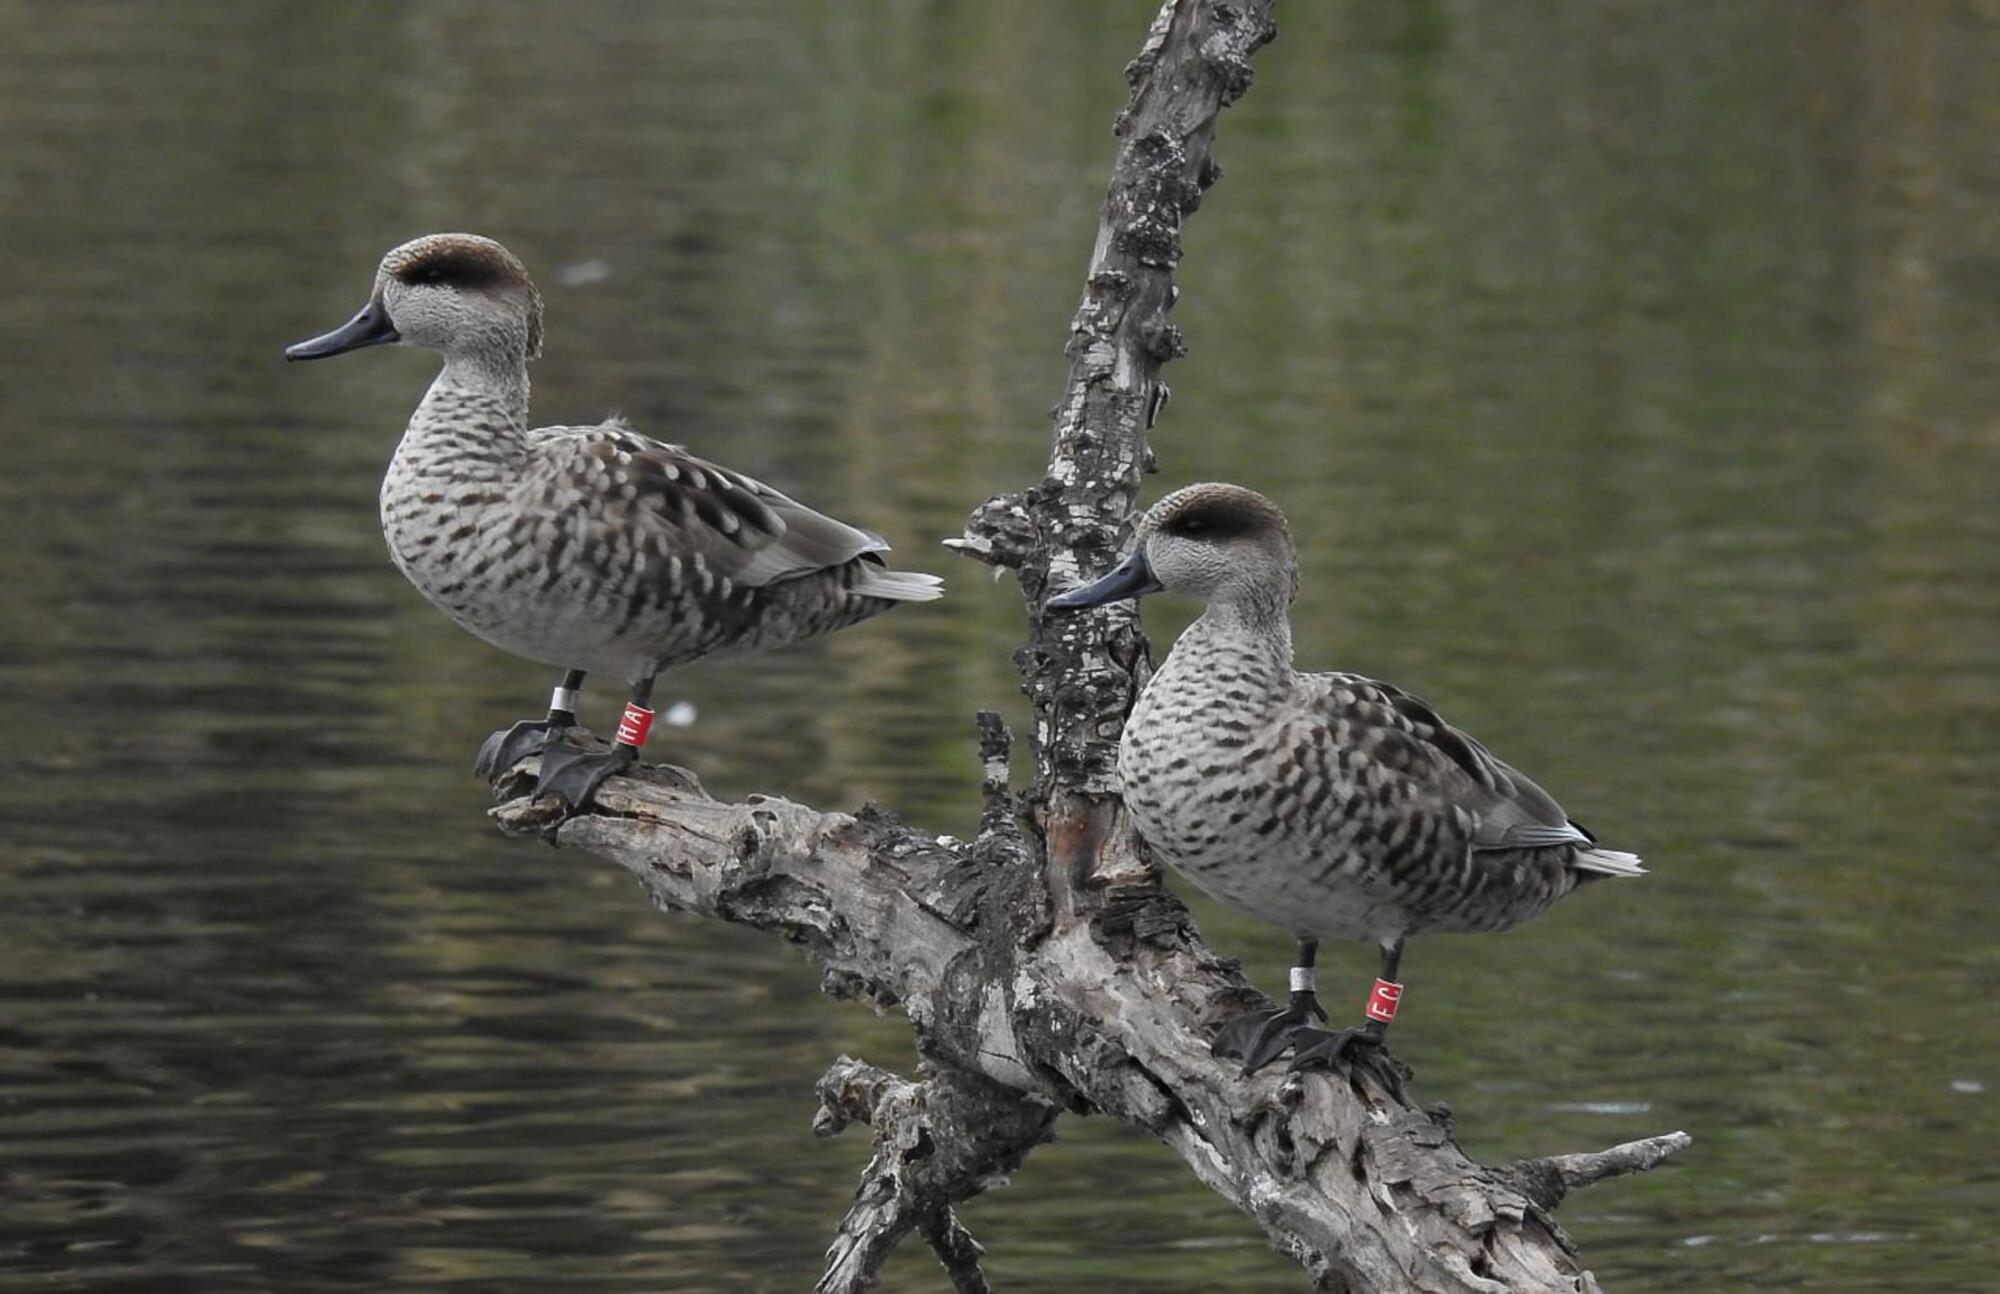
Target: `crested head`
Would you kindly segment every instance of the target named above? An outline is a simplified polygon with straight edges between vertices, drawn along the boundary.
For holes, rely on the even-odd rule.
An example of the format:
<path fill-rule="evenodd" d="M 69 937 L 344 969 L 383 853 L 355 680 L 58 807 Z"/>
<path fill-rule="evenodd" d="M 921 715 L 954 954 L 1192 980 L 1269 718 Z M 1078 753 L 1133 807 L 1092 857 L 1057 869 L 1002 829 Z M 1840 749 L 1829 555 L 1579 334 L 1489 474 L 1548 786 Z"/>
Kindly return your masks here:
<path fill-rule="evenodd" d="M 463 232 L 424 235 L 392 249 L 381 261 L 376 290 L 403 340 L 449 353 L 466 350 L 520 350 L 522 359 L 539 357 L 542 340 L 542 301 L 523 263 L 498 241 Z"/>

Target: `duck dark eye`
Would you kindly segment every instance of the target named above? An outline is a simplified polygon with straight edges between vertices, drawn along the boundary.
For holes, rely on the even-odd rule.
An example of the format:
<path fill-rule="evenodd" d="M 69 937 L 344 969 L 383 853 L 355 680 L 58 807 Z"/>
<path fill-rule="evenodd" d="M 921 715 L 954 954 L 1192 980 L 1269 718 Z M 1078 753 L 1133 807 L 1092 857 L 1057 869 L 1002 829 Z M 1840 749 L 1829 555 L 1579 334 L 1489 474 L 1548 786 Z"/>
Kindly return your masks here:
<path fill-rule="evenodd" d="M 1191 536 L 1196 536 L 1205 533 L 1207 529 L 1207 523 L 1199 518 L 1190 518 L 1183 522 L 1181 529 L 1184 534 Z"/>

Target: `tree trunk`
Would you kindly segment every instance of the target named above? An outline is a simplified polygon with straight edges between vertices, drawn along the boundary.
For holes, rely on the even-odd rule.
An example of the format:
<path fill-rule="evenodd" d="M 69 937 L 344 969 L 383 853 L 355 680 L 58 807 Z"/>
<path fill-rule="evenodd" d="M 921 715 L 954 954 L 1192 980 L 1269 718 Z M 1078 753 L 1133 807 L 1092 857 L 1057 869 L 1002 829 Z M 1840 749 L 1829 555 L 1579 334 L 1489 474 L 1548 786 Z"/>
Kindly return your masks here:
<path fill-rule="evenodd" d="M 868 1121 L 876 1146 L 817 1289 L 828 1292 L 868 1289 L 891 1249 L 913 1229 L 926 1237 L 960 1291 L 985 1291 L 980 1251 L 955 1208 L 1016 1168 L 1064 1112 L 1105 1114 L 1142 1127 L 1178 1152 L 1198 1178 L 1250 1215 L 1321 1289 L 1353 1291 L 1582 1291 L 1597 1287 L 1550 1213 L 1568 1189 L 1654 1165 L 1688 1143 L 1680 1132 L 1602 1151 L 1487 1168 L 1461 1153 L 1443 1109 L 1418 1109 L 1368 1076 L 1265 1074 L 1247 1079 L 1208 1052 L 1217 1024 L 1264 1001 L 1231 961 L 1210 951 L 1142 855 L 1116 790 L 1117 735 L 1148 670 L 1147 645 L 1131 608 L 1044 619 L 1045 596 L 1107 568 L 1127 534 L 1150 455 L 1146 437 L 1167 398 L 1159 369 L 1183 349 L 1169 320 L 1182 225 L 1219 174 L 1209 150 L 1219 112 L 1250 88 L 1250 56 L 1274 35 L 1267 0 L 1166 0 L 1126 74 L 1131 90 L 1082 301 L 1070 327 L 1068 383 L 1057 409 L 1047 477 L 1032 489 L 987 500 L 953 544 L 968 556 L 1017 573 L 1028 609 L 1029 641 L 1018 657 L 1034 715 L 1035 776 L 1025 797 L 1008 789 L 1008 735 L 992 714 L 979 716 L 986 811 L 970 846 L 913 832 L 882 812 L 826 813 L 774 798 L 717 803 L 684 771 L 660 766 L 605 784 L 592 811 L 561 821 L 551 805 L 515 798 L 493 810 L 503 829 L 602 855 L 634 872 L 657 904 L 765 929 L 802 944 L 823 964 L 826 992 L 901 1008 L 911 1022 L 925 1071 L 914 1083 L 843 1056 L 820 1082 L 819 1132 Z M 532 786 L 530 760 L 501 784 L 504 795 Z"/>

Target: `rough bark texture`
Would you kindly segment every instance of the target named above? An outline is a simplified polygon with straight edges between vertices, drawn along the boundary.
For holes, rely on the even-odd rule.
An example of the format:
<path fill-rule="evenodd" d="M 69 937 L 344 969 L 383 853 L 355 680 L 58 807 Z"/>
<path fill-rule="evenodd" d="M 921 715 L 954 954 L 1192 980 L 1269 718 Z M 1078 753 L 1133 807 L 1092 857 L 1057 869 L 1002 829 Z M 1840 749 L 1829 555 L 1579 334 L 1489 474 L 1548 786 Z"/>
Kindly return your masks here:
<path fill-rule="evenodd" d="M 1181 256 L 1181 227 L 1220 172 L 1209 154 L 1218 114 L 1250 87 L 1250 55 L 1274 36 L 1269 0 L 1243 3 L 1166 3 L 1126 72 L 1132 95 L 1115 126 L 1119 145 L 1080 304 L 1072 321 L 1066 351 L 1071 365 L 1063 396 L 1053 411 L 1054 432 L 1047 477 L 1030 491 L 992 498 L 975 513 L 957 546 L 969 556 L 1018 572 L 1026 598 L 1031 639 L 1017 657 L 1035 713 L 1038 793 L 1114 800 L 1117 736 L 1145 675 L 1146 647 L 1130 602 L 1086 616 L 1042 616 L 1046 595 L 1100 573 L 1111 564 L 1129 530 L 1142 477 L 1152 464 L 1146 437 L 1169 397 L 1160 367 L 1186 350 L 1180 333 L 1167 319 L 1178 292 L 1172 276 Z"/>
<path fill-rule="evenodd" d="M 1179 1153 L 1198 1177 L 1258 1221 L 1277 1248 L 1299 1261 L 1322 1289 L 1366 1291 L 1576 1291 L 1596 1288 L 1546 1207 L 1567 1186 L 1648 1167 L 1686 1142 L 1680 1134 L 1609 1151 L 1485 1169 L 1458 1150 L 1443 1112 L 1413 1108 L 1366 1079 L 1267 1073 L 1248 1080 L 1209 1056 L 1207 1040 L 1219 1021 L 1257 999 L 1232 962 L 1209 952 L 1168 893 L 1102 904 L 1092 918 L 1059 925 L 1010 821 L 963 847 L 908 829 L 881 812 L 824 813 L 776 798 L 718 803 L 681 771 L 659 768 L 606 783 L 595 812 L 558 823 L 551 805 L 516 798 L 493 811 L 503 828 L 605 856 L 632 871 L 659 906 L 743 923 L 803 944 L 823 966 L 827 992 L 904 1011 L 936 1076 L 915 1084 L 845 1061 L 821 1081 L 821 1131 L 864 1117 L 876 1127 L 877 1150 L 831 1252 L 824 1290 L 863 1290 L 896 1240 L 916 1228 L 942 1249 L 961 1289 L 977 1289 L 975 1248 L 951 1210 L 1015 1168 L 1060 1111 L 1105 1113 L 1148 1130 Z M 947 1161 L 918 1172 L 910 1167 L 939 1152 Z"/>
<path fill-rule="evenodd" d="M 829 1251 L 827 1272 L 815 1288 L 818 1294 L 844 1294 L 869 1288 L 888 1254 L 912 1228 L 923 1233 L 961 1294 L 988 1290 L 979 1262 L 983 1250 L 953 1213 L 952 1204 L 1000 1182 L 1038 1144 L 1051 1138 L 1058 1111 L 966 1070 L 944 1069 L 916 1084 L 851 1058 L 841 1057 L 817 1084 L 822 1107 L 812 1126 L 816 1136 L 834 1136 L 853 1121 L 874 1127 L 874 1153 L 865 1169 L 855 1202 Z"/>
<path fill-rule="evenodd" d="M 859 1120 L 874 1127 L 875 1151 L 831 1249 L 821 1291 L 867 1289 L 896 1243 L 914 1229 L 927 1238 L 960 1291 L 985 1290 L 978 1248 L 955 1208 L 1014 1170 L 1064 1111 L 1106 1114 L 1143 1128 L 1176 1150 L 1200 1179 L 1252 1217 L 1321 1289 L 1361 1291 L 1577 1291 L 1597 1288 L 1550 1212 L 1568 1189 L 1651 1167 L 1687 1143 L 1680 1133 L 1593 1153 L 1483 1168 L 1459 1151 L 1443 1108 L 1419 1109 L 1367 1077 L 1262 1075 L 1248 1080 L 1208 1054 L 1215 1027 L 1263 1001 L 1230 960 L 1211 953 L 1144 858 L 1116 793 L 1114 756 L 1121 726 L 1147 670 L 1147 645 L 1129 608 L 1043 619 L 1045 596 L 1108 567 L 1129 530 L 1154 423 L 1167 396 L 1159 368 L 1183 349 L 1168 318 L 1182 225 L 1218 172 L 1208 153 L 1218 113 L 1250 87 L 1250 55 L 1273 35 L 1268 0 L 1166 0 L 1127 74 L 1131 90 L 1084 297 L 1070 329 L 1068 386 L 1056 407 L 1048 476 L 1035 487 L 982 504 L 955 545 L 968 556 L 1017 572 L 1027 604 L 1030 640 L 1017 656 L 1035 717 L 1036 778 L 1025 797 L 1009 791 L 1007 734 L 993 716 L 980 716 L 986 810 L 969 846 L 911 831 L 880 810 L 828 814 L 775 798 L 717 803 L 684 771 L 660 767 L 606 784 L 591 812 L 561 822 L 549 806 L 515 798 L 494 811 L 503 829 L 602 855 L 634 872 L 657 904 L 769 930 L 806 947 L 824 968 L 823 989 L 907 1014 L 928 1073 L 914 1082 L 844 1058 L 820 1081 L 822 1134 Z M 524 791 L 531 760 L 501 785 L 502 795 Z"/>

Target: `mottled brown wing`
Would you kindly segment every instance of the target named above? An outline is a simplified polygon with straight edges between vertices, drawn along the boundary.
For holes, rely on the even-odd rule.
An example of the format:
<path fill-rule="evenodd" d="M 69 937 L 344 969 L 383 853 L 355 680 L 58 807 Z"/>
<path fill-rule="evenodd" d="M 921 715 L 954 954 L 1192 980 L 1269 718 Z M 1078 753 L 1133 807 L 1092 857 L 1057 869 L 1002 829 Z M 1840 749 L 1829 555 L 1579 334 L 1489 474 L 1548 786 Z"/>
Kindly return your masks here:
<path fill-rule="evenodd" d="M 1571 822 L 1559 804 L 1533 781 L 1493 755 L 1474 738 L 1444 721 L 1427 703 L 1397 687 L 1357 675 L 1328 674 L 1324 706 L 1347 742 L 1403 782 L 1404 793 L 1413 799 L 1433 800 L 1465 812 L 1469 820 L 1473 850 L 1497 850 L 1592 844 L 1592 836 Z"/>
<path fill-rule="evenodd" d="M 888 547 L 878 536 L 824 516 L 746 475 L 693 456 L 680 447 L 644 437 L 617 424 L 541 436 L 531 450 L 543 458 L 547 477 L 570 484 L 578 495 L 574 506 L 593 514 L 605 526 L 623 530 L 633 549 L 698 561 L 706 571 L 739 587 L 759 587 L 843 564 L 860 555 Z"/>

